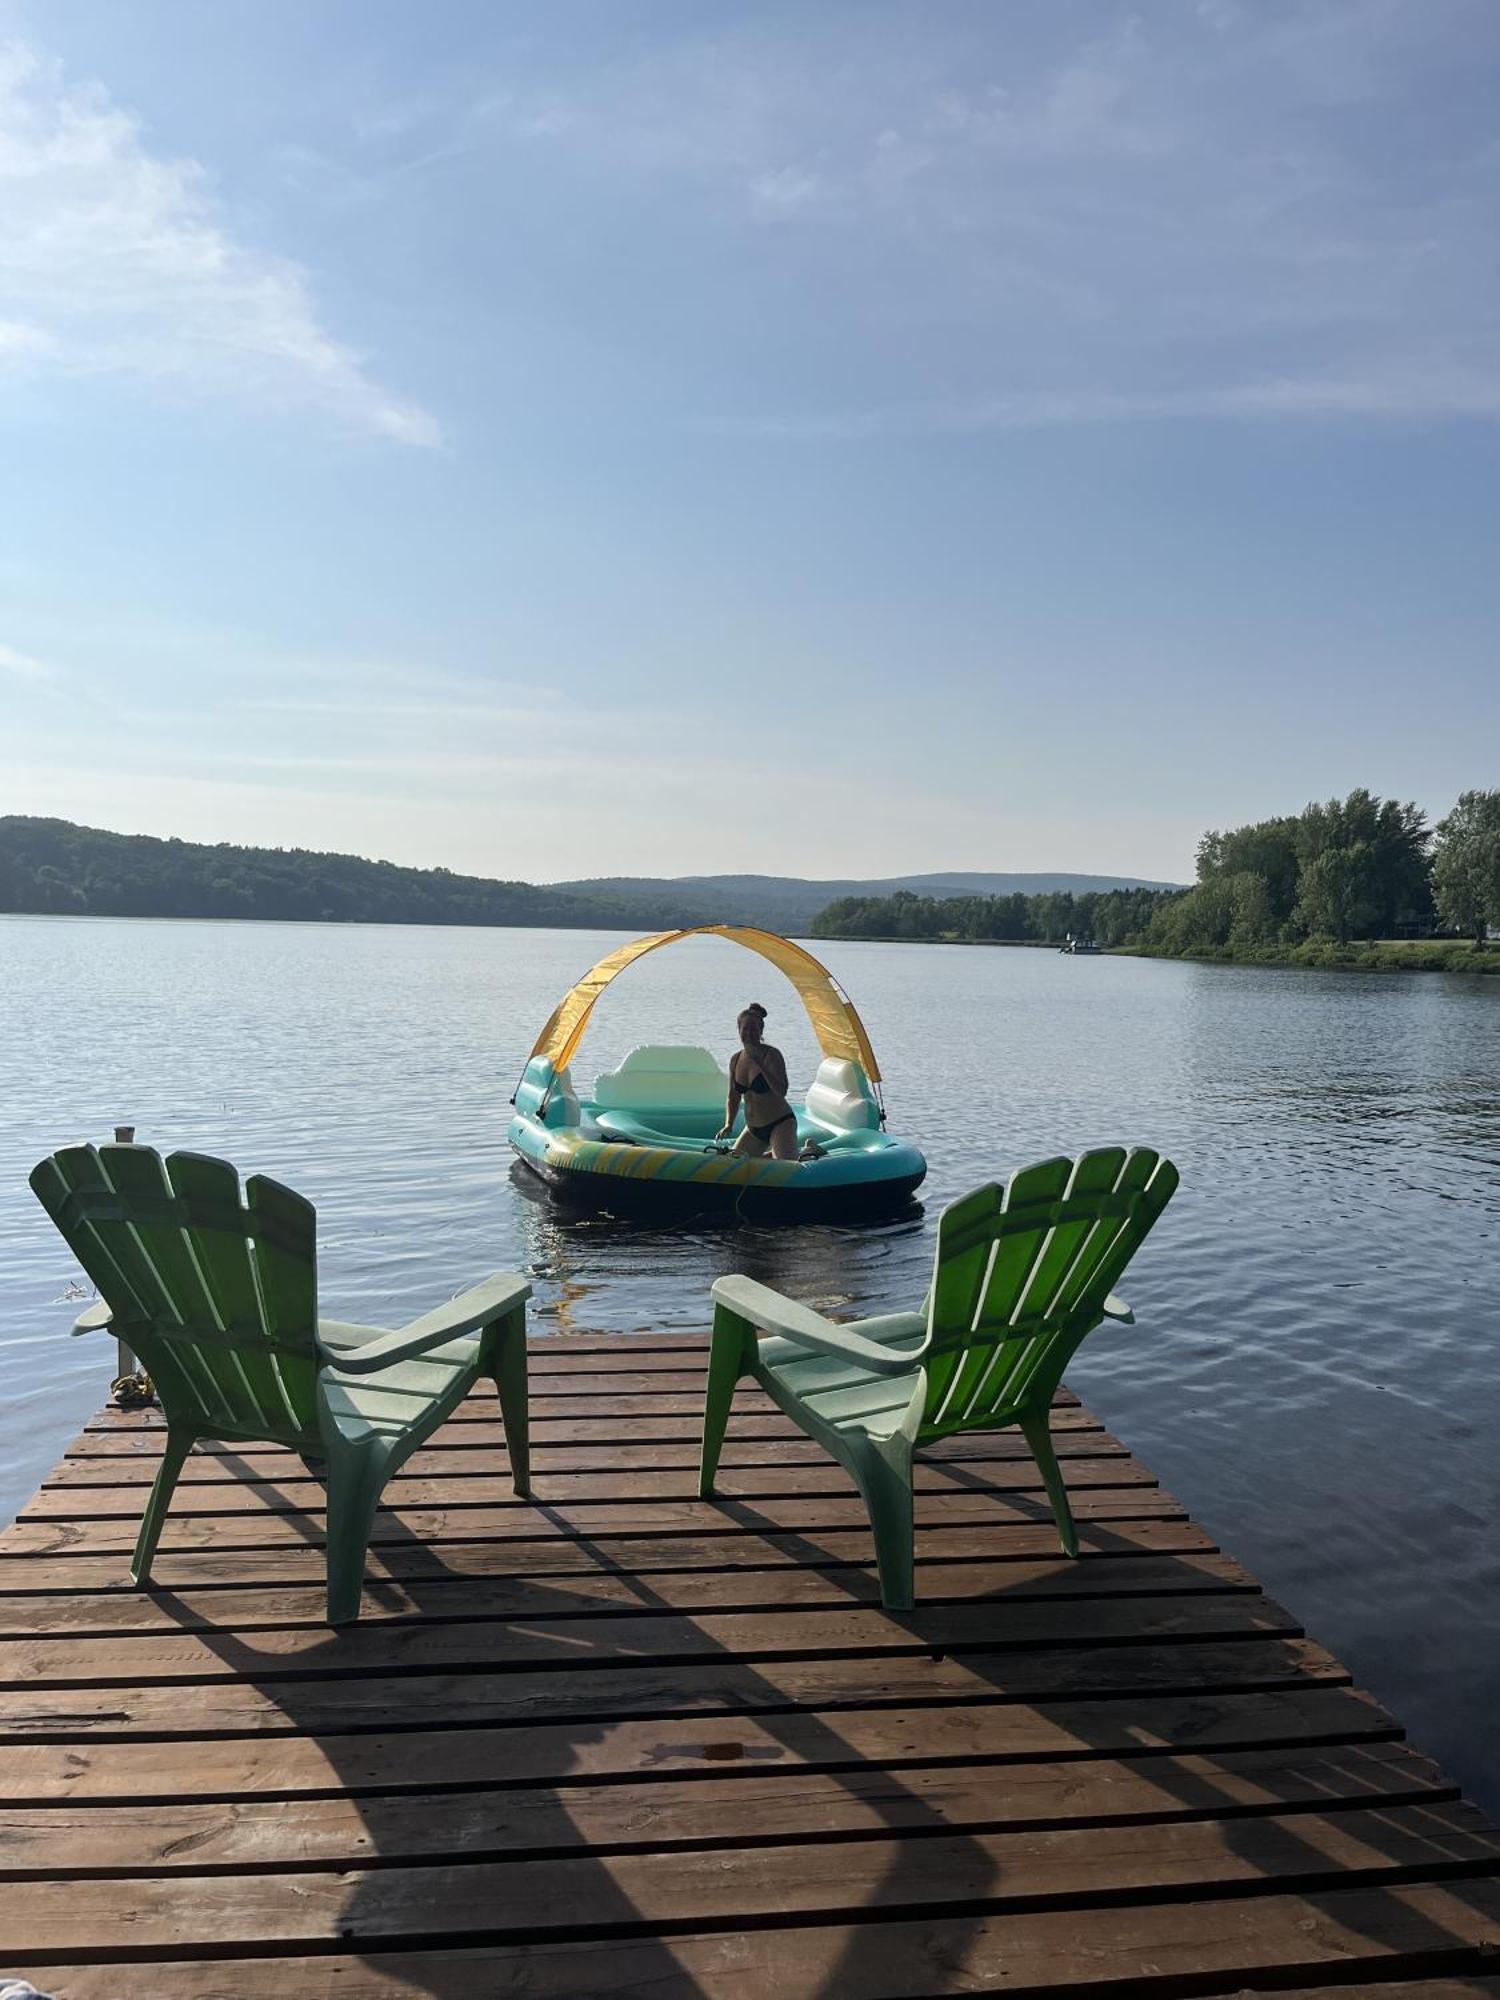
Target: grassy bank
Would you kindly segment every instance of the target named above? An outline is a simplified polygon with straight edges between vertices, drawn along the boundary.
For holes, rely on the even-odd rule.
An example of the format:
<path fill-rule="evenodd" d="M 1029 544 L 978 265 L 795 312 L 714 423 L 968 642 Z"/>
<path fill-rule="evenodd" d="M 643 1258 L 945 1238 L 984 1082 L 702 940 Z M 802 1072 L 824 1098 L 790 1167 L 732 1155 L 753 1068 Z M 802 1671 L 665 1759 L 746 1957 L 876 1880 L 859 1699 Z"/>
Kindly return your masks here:
<path fill-rule="evenodd" d="M 1138 945 L 1118 948 L 1131 955 L 1186 958 L 1196 962 L 1260 966 L 1301 967 L 1374 971 L 1449 971 L 1470 974 L 1500 974 L 1500 946 L 1477 949 L 1469 940 L 1449 939 L 1371 941 L 1341 945 L 1327 940 L 1312 940 L 1293 946 L 1261 945 L 1225 946 L 1184 954 L 1154 953 Z"/>
<path fill-rule="evenodd" d="M 940 933 L 928 936 L 868 933 L 823 933 L 813 929 L 810 935 L 814 942 L 836 942 L 847 941 L 934 945 L 954 945 L 993 948 L 1011 948 L 1061 951 L 1061 942 L 1031 938 L 1023 939 L 970 937 L 952 933 Z"/>

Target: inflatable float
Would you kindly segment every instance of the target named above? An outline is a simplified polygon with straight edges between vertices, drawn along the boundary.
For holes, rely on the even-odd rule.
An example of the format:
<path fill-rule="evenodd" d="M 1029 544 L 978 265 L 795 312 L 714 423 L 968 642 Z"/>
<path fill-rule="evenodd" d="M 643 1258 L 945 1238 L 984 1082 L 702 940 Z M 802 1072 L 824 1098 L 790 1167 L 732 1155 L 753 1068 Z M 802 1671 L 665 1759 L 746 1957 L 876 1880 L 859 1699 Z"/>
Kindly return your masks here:
<path fill-rule="evenodd" d="M 879 1069 L 865 1029 L 848 997 L 824 966 L 802 947 L 776 934 L 754 928 L 719 925 L 642 936 L 605 957 L 563 998 L 538 1037 L 514 1096 L 509 1141 L 524 1165 L 568 1203 L 623 1213 L 732 1212 L 765 1220 L 852 1220 L 886 1214 L 904 1207 L 927 1173 L 922 1153 L 886 1133 Z M 744 1124 L 742 1110 L 730 1142 L 718 1142 L 730 1080 L 717 1057 L 699 1046 L 654 1046 L 634 1048 L 617 1069 L 599 1075 L 586 1096 L 576 1086 L 571 1065 L 596 1004 L 611 982 L 645 954 L 693 936 L 717 936 L 750 949 L 779 969 L 796 989 L 820 1046 L 821 1060 L 797 1118 L 798 1140 L 807 1157 L 785 1161 L 735 1156 L 730 1147 Z"/>

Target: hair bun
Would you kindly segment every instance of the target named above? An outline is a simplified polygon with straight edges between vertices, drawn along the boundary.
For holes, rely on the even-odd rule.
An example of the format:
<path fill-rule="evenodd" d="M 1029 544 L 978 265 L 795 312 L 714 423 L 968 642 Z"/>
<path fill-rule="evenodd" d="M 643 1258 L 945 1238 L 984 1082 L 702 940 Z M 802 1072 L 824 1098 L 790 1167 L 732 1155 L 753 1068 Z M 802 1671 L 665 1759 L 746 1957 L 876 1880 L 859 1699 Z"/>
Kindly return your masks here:
<path fill-rule="evenodd" d="M 767 1017 L 767 1010 L 764 1006 L 757 1002 L 750 1002 L 745 1011 L 763 1017 Z"/>

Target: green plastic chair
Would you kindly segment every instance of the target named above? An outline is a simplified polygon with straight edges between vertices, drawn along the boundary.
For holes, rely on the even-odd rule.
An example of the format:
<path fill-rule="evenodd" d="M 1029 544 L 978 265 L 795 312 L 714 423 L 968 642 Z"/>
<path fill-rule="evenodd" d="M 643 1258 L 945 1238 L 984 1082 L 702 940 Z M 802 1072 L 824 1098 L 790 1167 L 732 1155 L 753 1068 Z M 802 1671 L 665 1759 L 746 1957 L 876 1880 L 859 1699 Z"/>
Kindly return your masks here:
<path fill-rule="evenodd" d="M 1050 1435 L 1050 1407 L 1064 1369 L 1084 1337 L 1106 1317 L 1131 1322 L 1134 1317 L 1111 1289 L 1179 1184 L 1176 1167 L 1149 1149 L 1106 1148 L 1038 1163 L 1014 1174 L 1006 1188 L 990 1183 L 950 1204 L 941 1214 L 932 1282 L 923 1309 L 838 1324 L 744 1276 L 724 1276 L 712 1286 L 715 1304 L 700 1474 L 700 1494 L 710 1498 L 735 1386 L 748 1376 L 849 1471 L 865 1500 L 873 1530 L 883 1604 L 894 1611 L 913 1607 L 913 1453 L 928 1443 L 961 1432 L 1019 1426 L 1037 1462 L 1066 1555 L 1077 1555 L 1076 1531 Z"/>
<path fill-rule="evenodd" d="M 181 1151 L 164 1160 L 146 1145 L 68 1147 L 38 1164 L 29 1182 L 102 1297 L 74 1326 L 76 1334 L 107 1328 L 144 1361 L 167 1421 L 166 1446 L 140 1528 L 131 1570 L 137 1585 L 147 1582 L 160 1531 L 183 1463 L 197 1439 L 272 1441 L 326 1460 L 328 1609 L 330 1624 L 358 1617 L 366 1550 L 382 1488 L 403 1461 L 443 1423 L 482 1374 L 496 1381 L 517 1495 L 529 1490 L 525 1310 L 531 1287 L 521 1276 L 497 1274 L 396 1332 L 317 1319 L 315 1208 L 272 1178 L 253 1176 L 241 1191 L 236 1169 L 223 1160 Z"/>

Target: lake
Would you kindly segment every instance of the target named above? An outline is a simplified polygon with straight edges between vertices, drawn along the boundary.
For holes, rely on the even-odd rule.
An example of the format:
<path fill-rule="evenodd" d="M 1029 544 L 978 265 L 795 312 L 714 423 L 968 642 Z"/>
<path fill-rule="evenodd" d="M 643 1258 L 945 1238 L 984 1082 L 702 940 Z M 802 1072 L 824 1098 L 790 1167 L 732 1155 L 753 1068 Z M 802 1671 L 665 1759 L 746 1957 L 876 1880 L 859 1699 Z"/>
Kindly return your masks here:
<path fill-rule="evenodd" d="M 875 1228 L 644 1227 L 558 1217 L 513 1168 L 504 1138 L 510 1090 L 555 1000 L 619 936 L 583 933 L 0 917 L 0 1328 L 7 1391 L 0 1405 L 0 1517 L 10 1518 L 108 1390 L 113 1344 L 68 1338 L 78 1269 L 25 1185 L 31 1164 L 58 1145 L 134 1122 L 143 1142 L 215 1152 L 288 1181 L 318 1205 L 323 1306 L 333 1316 L 397 1325 L 495 1268 L 522 1268 L 534 1281 L 533 1330 L 622 1331 L 705 1326 L 713 1277 L 743 1269 L 836 1314 L 916 1306 L 926 1282 L 936 1210 L 959 1191 L 1036 1157 L 1112 1140 L 1156 1145 L 1179 1163 L 1183 1187 L 1122 1285 L 1139 1321 L 1092 1335 L 1069 1379 L 1192 1510 L 1493 1811 L 1500 1807 L 1500 1531 L 1500 980 L 1213 967 L 1023 950 L 841 943 L 817 947 L 859 1005 L 886 1075 L 891 1130 L 923 1147 L 931 1165 L 919 1212 Z M 797 1081 L 809 1078 L 817 1054 L 792 992 L 763 961 L 705 939 L 644 960 L 603 1001 L 577 1067 L 588 1078 L 642 1041 L 699 1041 L 727 1059 L 737 1009 L 760 998 Z"/>

